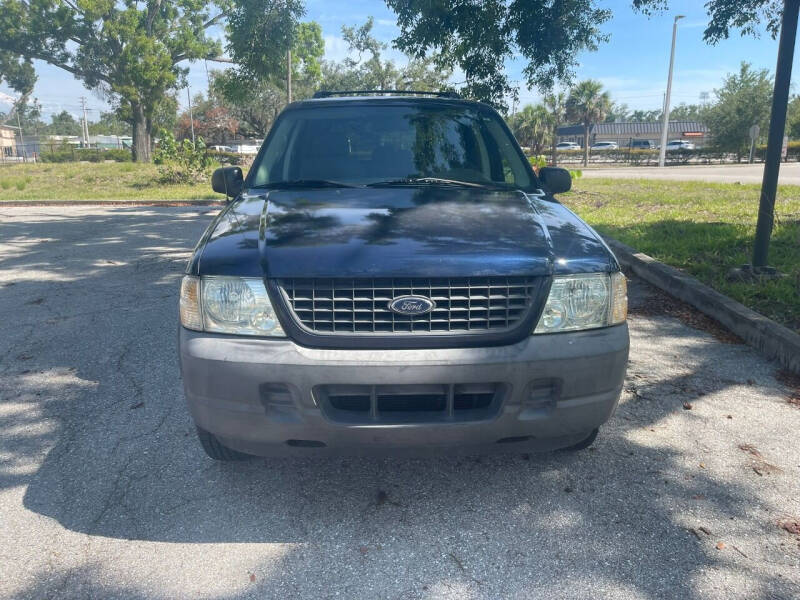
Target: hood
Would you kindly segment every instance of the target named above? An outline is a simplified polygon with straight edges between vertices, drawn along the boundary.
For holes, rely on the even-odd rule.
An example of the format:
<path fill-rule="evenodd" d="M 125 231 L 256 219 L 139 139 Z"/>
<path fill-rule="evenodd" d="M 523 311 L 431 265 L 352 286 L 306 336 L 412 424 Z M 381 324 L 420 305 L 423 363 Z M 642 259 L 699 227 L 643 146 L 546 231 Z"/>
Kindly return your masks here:
<path fill-rule="evenodd" d="M 380 277 L 471 276 L 542 274 L 549 272 L 552 258 L 548 239 L 526 196 L 518 192 L 501 192 L 476 189 L 425 186 L 415 187 L 332 189 L 305 191 L 272 191 L 268 198 L 267 227 L 262 252 L 263 267 L 271 277 Z"/>
<path fill-rule="evenodd" d="M 379 188 L 344 188 L 279 191 L 243 196 L 226 208 L 208 229 L 193 267 L 198 273 L 278 277 L 402 277 L 543 275 L 558 272 L 608 270 L 613 258 L 594 232 L 572 213 L 558 203 L 518 192 L 435 186 Z"/>

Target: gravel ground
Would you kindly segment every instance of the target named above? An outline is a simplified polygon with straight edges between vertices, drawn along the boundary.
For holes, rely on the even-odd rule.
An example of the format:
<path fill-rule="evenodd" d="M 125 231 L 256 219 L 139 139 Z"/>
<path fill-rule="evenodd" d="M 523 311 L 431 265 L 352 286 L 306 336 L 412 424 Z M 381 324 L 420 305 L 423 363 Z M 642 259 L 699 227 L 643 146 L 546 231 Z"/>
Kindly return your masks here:
<path fill-rule="evenodd" d="M 212 212 L 205 208 L 89 207 L 0 208 L 0 596 L 10 598 L 577 598 L 710 598 L 787 599 L 800 597 L 800 535 L 787 531 L 800 516 L 800 407 L 789 401 L 798 391 L 754 352 L 637 282 L 632 282 L 631 359 L 623 403 L 592 449 L 574 454 L 425 459 L 286 459 L 217 465 L 202 454 L 184 403 L 176 360 L 177 285 L 183 265 Z"/>

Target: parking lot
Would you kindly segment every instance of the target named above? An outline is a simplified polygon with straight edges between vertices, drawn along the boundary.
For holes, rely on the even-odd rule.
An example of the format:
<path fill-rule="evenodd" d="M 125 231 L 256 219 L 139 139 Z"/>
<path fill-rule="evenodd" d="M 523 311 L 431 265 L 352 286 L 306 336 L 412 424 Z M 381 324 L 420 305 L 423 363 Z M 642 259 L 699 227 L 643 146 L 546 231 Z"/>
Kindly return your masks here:
<path fill-rule="evenodd" d="M 751 349 L 676 303 L 635 281 L 631 284 L 631 359 L 622 404 L 591 449 L 580 453 L 415 459 L 258 459 L 247 463 L 219 464 L 208 460 L 199 447 L 182 395 L 176 356 L 177 286 L 189 253 L 216 209 L 211 207 L 119 207 L 0 207 L 0 596 L 10 598 L 576 598 L 709 598 L 788 599 L 800 597 L 800 513 L 800 389 Z"/>

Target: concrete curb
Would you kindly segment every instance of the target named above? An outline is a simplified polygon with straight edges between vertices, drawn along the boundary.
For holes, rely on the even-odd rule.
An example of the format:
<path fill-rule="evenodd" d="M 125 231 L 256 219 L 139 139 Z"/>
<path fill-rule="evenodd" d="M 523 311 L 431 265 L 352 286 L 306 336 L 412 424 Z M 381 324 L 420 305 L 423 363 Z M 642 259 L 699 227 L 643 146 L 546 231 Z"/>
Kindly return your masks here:
<path fill-rule="evenodd" d="M 775 359 L 785 368 L 800 375 L 800 335 L 701 283 L 692 277 L 631 248 L 612 238 L 603 236 L 606 242 L 613 251 L 622 265 L 644 280 L 673 296 L 691 305 L 720 323 L 756 349 L 768 359 Z"/>
<path fill-rule="evenodd" d="M 68 206 L 72 207 L 95 206 L 162 206 L 166 207 L 175 206 L 223 206 L 225 202 L 217 200 L 183 200 L 145 201 L 135 200 L 131 201 L 119 200 L 101 200 L 79 201 L 57 200 L 33 200 L 31 201 L 0 201 L 0 208 L 5 207 L 31 207 L 54 206 Z"/>

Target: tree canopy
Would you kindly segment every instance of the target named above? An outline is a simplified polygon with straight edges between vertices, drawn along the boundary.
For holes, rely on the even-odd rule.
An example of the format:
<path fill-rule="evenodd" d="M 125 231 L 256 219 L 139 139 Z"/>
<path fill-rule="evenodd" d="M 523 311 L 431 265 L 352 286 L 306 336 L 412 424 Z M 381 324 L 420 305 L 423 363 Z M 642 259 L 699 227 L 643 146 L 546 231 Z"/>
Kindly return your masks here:
<path fill-rule="evenodd" d="M 571 120 L 580 123 L 584 129 L 584 166 L 588 166 L 589 146 L 589 133 L 593 124 L 603 121 L 611 108 L 612 104 L 608 91 L 603 91 L 601 82 L 591 79 L 578 82 L 570 91 L 565 105 L 567 117 Z"/>
<path fill-rule="evenodd" d="M 525 63 L 523 74 L 528 87 L 549 90 L 557 80 L 569 80 L 573 75 L 579 52 L 586 49 L 593 50 L 608 37 L 599 29 L 611 16 L 610 10 L 598 8 L 598 0 L 485 0 L 481 2 L 470 0 L 386 0 L 387 4 L 397 15 L 400 34 L 394 43 L 396 47 L 417 59 L 434 56 L 437 65 L 451 67 L 458 66 L 466 76 L 464 93 L 469 96 L 503 107 L 507 97 L 517 94 L 505 71 L 505 60 L 519 56 Z"/>
<path fill-rule="evenodd" d="M 72 74 L 89 88 L 106 97 L 132 125 L 134 153 L 136 160 L 150 160 L 151 137 L 160 107 L 175 90 L 184 86 L 187 69 L 180 65 L 186 61 L 220 57 L 223 45 L 216 39 L 216 30 L 224 26 L 228 32 L 227 50 L 240 68 L 258 72 L 273 68 L 293 36 L 296 19 L 302 12 L 302 2 L 298 0 L 133 0 L 0 0 L 0 52 L 4 52 L 3 77 L 25 75 L 26 65 L 35 58 L 56 66 Z M 8 64 L 17 65 L 16 70 L 5 71 Z"/>
<path fill-rule="evenodd" d="M 750 142 L 748 132 L 751 126 L 755 124 L 759 125 L 762 131 L 766 131 L 770 115 L 773 81 L 767 68 L 754 70 L 749 63 L 743 62 L 738 73 L 728 74 L 721 87 L 715 90 L 716 102 L 705 110 L 703 116 L 713 138 L 714 145 L 722 150 L 735 153 L 740 156 L 746 153 Z"/>

